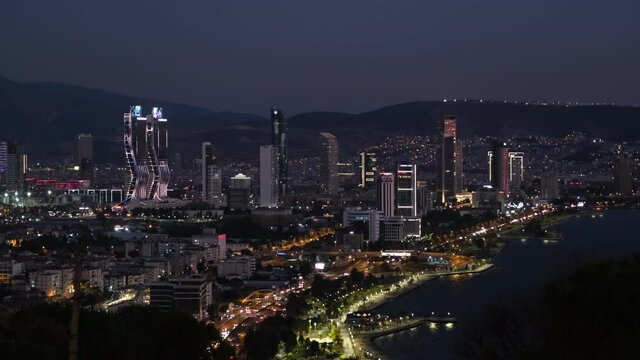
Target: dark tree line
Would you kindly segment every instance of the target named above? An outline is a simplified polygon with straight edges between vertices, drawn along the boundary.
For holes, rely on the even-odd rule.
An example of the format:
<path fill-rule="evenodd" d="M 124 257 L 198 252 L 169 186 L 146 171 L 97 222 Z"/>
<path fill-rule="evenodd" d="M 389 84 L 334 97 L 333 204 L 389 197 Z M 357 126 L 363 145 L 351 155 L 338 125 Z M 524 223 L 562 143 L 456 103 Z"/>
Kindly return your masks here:
<path fill-rule="evenodd" d="M 110 313 L 87 310 L 83 310 L 80 317 L 79 348 L 78 358 L 82 360 L 145 359 L 186 359 L 211 360 L 230 359 L 234 354 L 233 349 L 221 340 L 220 336 L 214 328 L 197 321 L 189 315 L 178 313 L 165 313 L 142 307 L 128 307 L 116 313 Z M 68 359 L 70 309 L 66 306 L 58 305 L 39 305 L 25 308 L 13 313 L 0 313 L 0 357 L 4 360 L 18 359 L 22 360 L 35 359 Z"/>
<path fill-rule="evenodd" d="M 456 352 L 464 358 L 484 360 L 523 359 L 636 359 L 640 351 L 640 275 L 640 253 L 631 257 L 619 261 L 612 260 L 584 265 L 567 276 L 546 284 L 538 295 L 489 307 L 476 320 L 455 346 Z"/>

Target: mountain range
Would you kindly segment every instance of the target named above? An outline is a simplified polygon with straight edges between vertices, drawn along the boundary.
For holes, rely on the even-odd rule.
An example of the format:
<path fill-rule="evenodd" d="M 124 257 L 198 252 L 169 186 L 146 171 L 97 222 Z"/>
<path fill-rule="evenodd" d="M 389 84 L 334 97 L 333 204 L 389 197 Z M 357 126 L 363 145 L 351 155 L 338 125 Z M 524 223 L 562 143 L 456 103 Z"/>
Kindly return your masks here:
<path fill-rule="evenodd" d="M 0 77 L 0 140 L 16 140 L 25 145 L 26 151 L 32 159 L 51 160 L 70 156 L 75 146 L 75 138 L 80 133 L 93 133 L 96 162 L 119 161 L 122 157 L 122 115 L 132 103 L 148 108 L 160 105 L 169 121 L 170 145 L 174 151 L 182 153 L 185 159 L 197 157 L 201 141 L 210 141 L 215 144 L 221 159 L 248 160 L 257 158 L 259 145 L 268 143 L 270 139 L 268 118 L 256 115 L 228 112 L 218 112 L 203 108 L 118 94 L 77 86 L 44 82 L 22 83 Z M 486 136 L 537 135 L 562 136 L 574 130 L 611 140 L 626 141 L 640 138 L 640 108 L 608 105 L 599 106 L 532 105 L 489 101 L 425 101 L 398 104 L 359 114 L 332 112 L 314 112 L 292 115 L 288 119 L 291 158 L 313 154 L 317 145 L 318 131 L 328 131 L 337 136 L 342 154 L 352 154 L 366 146 L 378 144 L 390 135 L 431 135 L 435 133 L 437 120 L 448 113 L 458 115 L 459 137 Z"/>

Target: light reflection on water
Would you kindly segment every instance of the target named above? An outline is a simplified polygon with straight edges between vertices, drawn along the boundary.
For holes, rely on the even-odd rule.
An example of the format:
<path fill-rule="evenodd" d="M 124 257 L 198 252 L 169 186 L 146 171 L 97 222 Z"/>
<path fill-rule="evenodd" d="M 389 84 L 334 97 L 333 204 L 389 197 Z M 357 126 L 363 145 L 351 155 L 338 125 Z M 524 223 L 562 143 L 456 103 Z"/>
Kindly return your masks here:
<path fill-rule="evenodd" d="M 546 242 L 538 240 L 513 241 L 494 262 L 494 268 L 484 273 L 468 276 L 443 277 L 429 281 L 414 290 L 383 305 L 379 310 L 390 314 L 412 312 L 417 316 L 429 316 L 433 311 L 436 315 L 450 312 L 458 318 L 458 323 L 448 329 L 445 324 L 429 324 L 415 329 L 377 338 L 373 342 L 387 354 L 389 359 L 396 360 L 429 358 L 449 360 L 455 359 L 452 349 L 457 335 L 464 332 L 465 322 L 474 317 L 483 306 L 516 295 L 526 294 L 533 291 L 547 279 L 566 268 L 577 256 L 591 258 L 596 258 L 627 255 L 640 249 L 640 239 L 635 236 L 634 231 L 640 218 L 640 211 L 628 210 L 610 210 L 604 218 L 585 216 L 560 225 L 555 229 L 563 234 L 563 240 Z"/>

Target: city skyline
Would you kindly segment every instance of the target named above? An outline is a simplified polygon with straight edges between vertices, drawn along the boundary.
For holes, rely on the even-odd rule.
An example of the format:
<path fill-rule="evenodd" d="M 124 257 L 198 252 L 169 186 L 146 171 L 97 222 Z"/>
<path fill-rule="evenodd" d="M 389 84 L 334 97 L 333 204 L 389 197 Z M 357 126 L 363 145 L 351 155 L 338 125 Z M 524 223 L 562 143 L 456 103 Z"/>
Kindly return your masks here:
<path fill-rule="evenodd" d="M 33 0 L 7 2 L 0 13 L 0 48 L 9 51 L 0 60 L 0 349 L 3 360 L 52 359 L 248 360 L 553 359 L 636 359 L 640 319 L 640 243 L 637 239 L 640 211 L 640 106 L 636 106 L 640 56 L 640 2 L 584 0 L 580 2 L 491 0 L 209 1 L 179 2 L 166 0 L 90 2 Z"/>

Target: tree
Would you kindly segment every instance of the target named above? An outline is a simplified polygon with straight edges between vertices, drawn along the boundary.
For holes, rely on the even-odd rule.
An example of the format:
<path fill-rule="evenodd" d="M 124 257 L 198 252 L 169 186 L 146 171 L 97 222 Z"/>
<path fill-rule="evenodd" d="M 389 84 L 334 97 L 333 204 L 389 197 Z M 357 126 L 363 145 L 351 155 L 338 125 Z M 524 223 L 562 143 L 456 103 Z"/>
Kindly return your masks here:
<path fill-rule="evenodd" d="M 137 359 L 156 359 L 160 360 L 179 359 L 227 359 L 234 354 L 233 348 L 222 340 L 215 328 L 205 325 L 186 314 L 171 312 L 160 312 L 150 308 L 133 306 L 123 309 L 115 314 L 90 310 L 83 310 L 80 316 L 79 347 L 78 359 L 82 360 Z M 69 342 L 68 327 L 70 315 L 70 307 L 61 305 L 44 304 L 25 308 L 13 313 L 0 315 L 0 345 L 3 360 L 47 359 L 58 360 L 67 359 L 67 349 Z"/>
<path fill-rule="evenodd" d="M 546 284 L 537 296 L 494 305 L 486 309 L 459 340 L 457 348 L 460 356 L 470 359 L 552 359 L 635 359 L 640 351 L 640 312 L 637 305 L 640 300 L 640 253 L 632 257 L 617 261 L 611 260 L 584 265 L 566 276 Z"/>
<path fill-rule="evenodd" d="M 302 261 L 301 261 L 299 265 L 299 273 L 304 277 L 312 273 L 312 267 L 310 262 L 306 260 Z"/>
<path fill-rule="evenodd" d="M 365 275 L 361 272 L 359 271 L 355 268 L 353 268 L 350 274 L 350 280 L 353 285 L 361 285 L 365 278 Z"/>
<path fill-rule="evenodd" d="M 249 331 L 245 338 L 245 346 L 248 358 L 254 360 L 270 360 L 278 354 L 280 342 L 284 343 L 286 349 L 292 349 L 296 342 L 295 335 L 291 329 L 287 320 L 280 316 L 274 316 L 266 319 L 254 330 Z"/>

